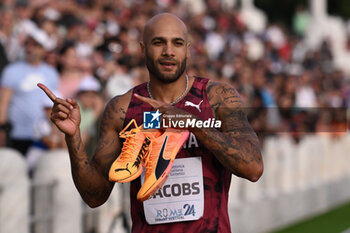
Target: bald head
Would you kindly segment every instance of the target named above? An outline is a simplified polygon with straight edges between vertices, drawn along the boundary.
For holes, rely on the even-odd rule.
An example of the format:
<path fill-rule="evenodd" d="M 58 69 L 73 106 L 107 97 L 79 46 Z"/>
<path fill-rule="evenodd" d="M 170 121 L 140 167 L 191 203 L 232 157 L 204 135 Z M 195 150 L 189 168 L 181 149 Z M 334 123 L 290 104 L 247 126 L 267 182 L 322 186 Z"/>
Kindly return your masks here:
<path fill-rule="evenodd" d="M 156 79 L 161 82 L 166 83 L 174 82 L 181 77 L 185 78 L 184 74 L 186 67 L 187 60 L 190 56 L 190 43 L 188 42 L 187 29 L 184 23 L 175 15 L 167 13 L 163 13 L 155 16 L 146 23 L 143 34 L 143 40 L 140 44 L 141 51 L 145 56 L 146 65 L 149 71 L 151 79 Z"/>
<path fill-rule="evenodd" d="M 166 32 L 166 30 L 172 29 L 181 32 L 182 35 L 185 41 L 187 42 L 188 33 L 187 28 L 183 21 L 175 15 L 170 13 L 162 13 L 156 15 L 149 20 L 146 24 L 144 28 L 143 35 L 143 43 L 145 44 L 152 39 L 153 36 L 162 32 L 162 31 Z"/>

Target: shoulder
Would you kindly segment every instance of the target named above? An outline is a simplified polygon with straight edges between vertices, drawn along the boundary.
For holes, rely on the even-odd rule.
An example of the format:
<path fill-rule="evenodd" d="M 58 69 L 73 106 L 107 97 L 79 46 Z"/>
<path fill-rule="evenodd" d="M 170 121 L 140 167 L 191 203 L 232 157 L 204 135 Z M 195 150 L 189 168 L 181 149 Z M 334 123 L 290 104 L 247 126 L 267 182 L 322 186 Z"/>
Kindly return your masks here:
<path fill-rule="evenodd" d="M 129 104 L 132 96 L 133 90 L 134 89 L 131 89 L 125 93 L 124 94 L 115 96 L 111 99 L 109 101 L 107 105 L 108 106 L 126 106 L 126 108 Z"/>
<path fill-rule="evenodd" d="M 214 94 L 219 87 L 221 87 L 225 86 L 226 83 L 217 81 L 209 80 L 207 86 L 207 93 L 210 94 Z"/>
<path fill-rule="evenodd" d="M 20 61 L 12 63 L 11 63 L 6 66 L 2 72 L 1 77 L 2 75 L 2 84 L 7 85 L 10 83 L 16 83 L 22 79 L 23 75 L 21 75 L 21 71 L 23 71 L 24 67 L 25 67 L 23 62 L 18 62 Z"/>
<path fill-rule="evenodd" d="M 207 93 L 209 101 L 213 103 L 219 103 L 227 105 L 232 105 L 232 104 L 241 106 L 242 104 L 242 100 L 237 90 L 230 84 L 229 83 L 210 80 L 207 85 Z"/>
<path fill-rule="evenodd" d="M 211 91 L 213 88 L 213 90 L 222 89 L 224 88 L 227 89 L 235 90 L 235 88 L 230 84 L 226 82 L 220 81 L 209 80 L 207 86 L 207 90 Z"/>
<path fill-rule="evenodd" d="M 7 65 L 4 69 L 4 73 L 5 72 L 17 71 L 18 73 L 18 69 L 20 69 L 24 67 L 25 67 L 25 63 L 22 61 L 18 61 L 11 63 Z"/>
<path fill-rule="evenodd" d="M 110 122 L 118 132 L 119 131 L 121 130 L 123 126 L 126 113 L 128 107 L 132 96 L 133 90 L 134 89 L 130 89 L 129 91 L 122 95 L 120 95 L 116 96 L 109 100 L 105 108 L 102 120 L 104 122 Z"/>
<path fill-rule="evenodd" d="M 58 77 L 59 75 L 57 70 L 52 66 L 46 63 L 42 63 L 42 65 L 41 66 L 43 71 L 49 73 Z"/>

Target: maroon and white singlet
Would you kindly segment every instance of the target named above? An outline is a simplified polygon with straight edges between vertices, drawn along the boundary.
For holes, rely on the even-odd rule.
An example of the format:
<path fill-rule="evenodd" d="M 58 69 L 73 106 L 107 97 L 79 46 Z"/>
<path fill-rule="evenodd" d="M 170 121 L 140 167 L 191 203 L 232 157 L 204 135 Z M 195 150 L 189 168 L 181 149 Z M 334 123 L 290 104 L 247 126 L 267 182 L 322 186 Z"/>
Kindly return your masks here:
<path fill-rule="evenodd" d="M 132 232 L 137 233 L 151 232 L 166 233 L 191 232 L 220 232 L 224 233 L 231 232 L 230 223 L 228 213 L 228 195 L 231 179 L 231 174 L 227 169 L 223 167 L 213 154 L 198 141 L 196 139 L 192 133 L 184 147 L 179 152 L 176 158 L 180 158 L 201 157 L 204 189 L 204 208 L 203 217 L 197 220 L 180 222 L 159 224 L 151 225 L 146 222 L 144 211 L 143 204 L 135 198 L 141 186 L 141 177 L 131 182 L 130 193 L 131 202 Z M 197 116 L 203 120 L 213 117 L 207 96 L 206 87 L 209 80 L 204 78 L 195 77 L 193 85 L 186 96 L 173 106 L 175 106 Z M 136 97 L 132 96 L 129 106 L 127 110 L 124 125 L 134 118 L 139 126 L 143 123 L 143 111 L 155 111 L 150 105 L 139 100 Z M 146 83 L 134 87 L 133 92 L 143 96 L 149 97 L 147 92 Z M 194 106 L 185 105 L 186 101 L 200 106 L 200 111 Z"/>

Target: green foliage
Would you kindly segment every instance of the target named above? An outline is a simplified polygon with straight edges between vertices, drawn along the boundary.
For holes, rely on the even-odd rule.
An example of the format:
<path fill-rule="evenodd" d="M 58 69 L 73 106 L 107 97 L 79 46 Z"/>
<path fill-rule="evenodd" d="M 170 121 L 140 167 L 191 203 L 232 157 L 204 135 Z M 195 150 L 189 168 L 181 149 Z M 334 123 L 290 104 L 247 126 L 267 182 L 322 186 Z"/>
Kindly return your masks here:
<path fill-rule="evenodd" d="M 333 15 L 337 15 L 342 17 L 345 19 L 349 19 L 350 17 L 350 4 L 349 0 L 328 0 L 328 12 Z"/>
<path fill-rule="evenodd" d="M 283 24 L 288 27 L 290 27 L 292 22 L 292 18 L 294 14 L 295 10 L 298 5 L 302 5 L 306 7 L 307 7 L 308 0 L 255 0 L 254 2 L 257 7 L 261 9 L 267 14 L 269 21 L 274 23 L 278 22 Z"/>
<path fill-rule="evenodd" d="M 254 2 L 256 6 L 264 11 L 268 15 L 269 22 L 276 23 L 283 23 L 286 27 L 291 28 L 292 22 L 292 18 L 298 5 L 303 5 L 307 9 L 309 6 L 309 0 L 255 0 Z M 340 16 L 347 20 L 350 18 L 350 0 L 327 0 L 328 7 L 327 5 L 329 14 L 334 15 Z"/>

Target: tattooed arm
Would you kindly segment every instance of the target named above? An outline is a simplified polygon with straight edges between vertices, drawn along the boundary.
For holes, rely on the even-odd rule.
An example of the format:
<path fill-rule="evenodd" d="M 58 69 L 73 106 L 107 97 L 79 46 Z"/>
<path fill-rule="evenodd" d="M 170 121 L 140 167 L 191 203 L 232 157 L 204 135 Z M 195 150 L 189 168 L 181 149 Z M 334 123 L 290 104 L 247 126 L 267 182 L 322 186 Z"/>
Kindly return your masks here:
<path fill-rule="evenodd" d="M 94 155 L 91 161 L 89 161 L 82 142 L 79 130 L 72 136 L 66 134 L 66 141 L 68 146 L 70 157 L 72 174 L 75 185 L 83 199 L 90 207 L 96 207 L 104 203 L 108 198 L 115 183 L 108 180 L 109 168 L 120 152 L 121 144 L 119 140 L 118 132 L 123 123 L 125 115 L 125 107 L 121 106 L 122 98 L 116 97 L 110 101 L 106 107 L 101 120 L 99 141 Z"/>
<path fill-rule="evenodd" d="M 243 108 L 243 103 L 238 93 L 234 88 L 227 84 L 209 81 L 207 88 L 208 97 L 214 117 L 222 121 L 222 127 L 220 131 L 216 129 L 205 129 L 201 128 L 192 129 L 192 131 L 196 136 L 217 158 L 221 163 L 224 166 L 237 176 L 242 177 L 254 182 L 258 180 L 262 174 L 263 170 L 263 164 L 259 146 L 258 138 L 248 122 L 246 115 Z"/>
<path fill-rule="evenodd" d="M 43 84 L 37 84 L 54 103 L 51 115 L 51 121 L 65 134 L 66 142 L 68 147 L 71 164 L 71 171 L 75 185 L 84 201 L 91 207 L 96 207 L 104 203 L 108 198 L 115 183 L 109 182 L 108 175 L 110 166 L 120 152 L 121 146 L 118 133 L 122 128 L 127 107 L 131 97 L 131 91 L 122 96 L 113 98 L 106 106 L 101 122 L 100 131 L 100 135 L 97 147 L 94 156 L 90 162 L 84 148 L 81 137 L 79 128 L 81 119 L 79 106 L 75 100 L 67 99 L 66 100 L 58 98 Z"/>

